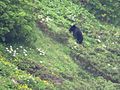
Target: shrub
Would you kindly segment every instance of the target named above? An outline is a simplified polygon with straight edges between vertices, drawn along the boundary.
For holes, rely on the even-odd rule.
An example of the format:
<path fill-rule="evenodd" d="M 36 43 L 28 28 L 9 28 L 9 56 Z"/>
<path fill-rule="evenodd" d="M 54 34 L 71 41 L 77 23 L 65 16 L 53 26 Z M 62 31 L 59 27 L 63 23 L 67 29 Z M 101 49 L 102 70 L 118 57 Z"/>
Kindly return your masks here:
<path fill-rule="evenodd" d="M 120 5 L 119 2 L 120 4 L 119 0 L 76 0 L 73 2 L 78 3 L 79 2 L 80 3 L 86 7 L 90 12 L 94 14 L 96 18 L 102 21 L 116 25 L 120 25 L 120 16 L 119 9 Z"/>
<path fill-rule="evenodd" d="M 35 35 L 32 33 L 35 33 L 33 29 L 34 25 L 34 18 L 32 14 L 28 12 L 31 12 L 32 8 L 32 7 L 27 4 L 29 2 L 22 1 L 6 0 L 2 1 L 0 1 L 0 11 L 1 9 L 0 14 L 1 14 L 0 19 L 0 38 L 4 38 L 3 37 L 5 38 L 5 42 L 7 43 L 20 42 L 24 42 L 29 43 L 33 41 L 35 41 Z"/>

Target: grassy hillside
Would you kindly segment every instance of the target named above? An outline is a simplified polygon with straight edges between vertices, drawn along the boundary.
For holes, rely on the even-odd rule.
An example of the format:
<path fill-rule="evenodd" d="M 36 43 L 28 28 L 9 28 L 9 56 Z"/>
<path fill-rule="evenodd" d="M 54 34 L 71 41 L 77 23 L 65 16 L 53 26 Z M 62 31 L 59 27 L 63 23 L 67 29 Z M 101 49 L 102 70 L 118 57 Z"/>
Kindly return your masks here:
<path fill-rule="evenodd" d="M 120 31 L 120 27 L 116 27 L 112 25 L 98 21 L 93 14 L 89 13 L 87 9 L 80 5 L 73 3 L 72 0 L 63 0 L 65 1 L 57 0 L 28 0 L 16 2 L 12 0 L 8 0 L 4 1 L 0 1 L 1 7 L 3 7 L 3 3 L 11 5 L 11 6 L 19 9 L 17 12 L 12 9 L 6 9 L 15 13 L 8 14 L 9 17 L 7 20 L 6 17 L 3 19 L 4 14 L 0 19 L 6 21 L 7 23 L 2 22 L 1 27 L 0 33 L 1 37 L 5 37 L 7 32 L 5 28 L 6 26 L 14 36 L 12 38 L 13 42 L 7 42 L 1 41 L 0 44 L 0 90 L 119 90 L 120 88 Z M 69 27 L 74 24 L 75 24 L 82 29 L 84 40 L 82 45 L 76 44 L 76 43 L 73 37 L 69 32 Z M 21 25 L 20 34 L 17 30 L 14 23 L 13 25 L 7 26 L 9 23 L 9 19 L 12 21 L 16 21 L 17 25 Z M 18 39 L 15 38 L 18 34 Z M 22 42 L 18 42 L 21 40 L 22 35 Z M 21 21 L 17 22 L 17 19 Z M 18 5 L 15 3 L 19 3 Z M 16 17 L 20 17 L 19 19 Z M 15 33 L 12 32 L 15 31 Z"/>

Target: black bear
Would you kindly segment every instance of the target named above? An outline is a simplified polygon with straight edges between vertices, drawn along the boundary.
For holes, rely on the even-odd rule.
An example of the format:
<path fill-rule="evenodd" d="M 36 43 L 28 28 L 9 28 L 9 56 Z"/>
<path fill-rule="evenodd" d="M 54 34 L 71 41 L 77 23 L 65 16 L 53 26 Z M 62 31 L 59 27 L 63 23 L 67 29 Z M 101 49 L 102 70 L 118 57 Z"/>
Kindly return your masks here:
<path fill-rule="evenodd" d="M 81 44 L 83 40 L 83 36 L 82 33 L 79 28 L 74 25 L 72 26 L 71 26 L 69 30 L 71 34 L 72 31 L 73 33 L 73 35 L 75 39 L 76 39 L 78 44 Z"/>

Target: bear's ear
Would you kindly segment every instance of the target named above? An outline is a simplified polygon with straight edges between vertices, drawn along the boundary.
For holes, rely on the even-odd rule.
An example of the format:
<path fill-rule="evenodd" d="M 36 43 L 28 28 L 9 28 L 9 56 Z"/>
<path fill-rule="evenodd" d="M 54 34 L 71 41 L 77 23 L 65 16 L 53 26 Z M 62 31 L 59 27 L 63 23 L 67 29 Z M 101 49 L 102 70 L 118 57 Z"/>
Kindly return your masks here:
<path fill-rule="evenodd" d="M 75 24 L 70 26 L 71 28 L 75 28 L 77 26 Z"/>
<path fill-rule="evenodd" d="M 75 23 L 72 27 L 76 27 Z"/>
<path fill-rule="evenodd" d="M 72 25 L 69 30 L 70 32 L 75 31 L 73 30 L 77 27 L 74 25 Z"/>

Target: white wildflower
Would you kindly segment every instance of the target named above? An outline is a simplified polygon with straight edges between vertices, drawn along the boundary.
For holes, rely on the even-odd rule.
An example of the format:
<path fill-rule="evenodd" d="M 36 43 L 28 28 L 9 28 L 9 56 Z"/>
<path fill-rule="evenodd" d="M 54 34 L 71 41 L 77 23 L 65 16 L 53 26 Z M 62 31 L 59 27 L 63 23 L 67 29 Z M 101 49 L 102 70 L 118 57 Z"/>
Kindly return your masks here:
<path fill-rule="evenodd" d="M 13 53 L 13 57 L 17 56 L 16 55 L 16 50 L 14 50 Z"/>
<path fill-rule="evenodd" d="M 113 41 L 112 44 L 115 44 Z"/>
<path fill-rule="evenodd" d="M 13 57 L 17 56 L 15 55 L 17 54 L 13 53 Z"/>
<path fill-rule="evenodd" d="M 40 63 L 43 63 L 41 60 Z"/>
<path fill-rule="evenodd" d="M 14 79 L 12 79 L 12 81 L 14 84 L 18 84 L 18 82 Z"/>
<path fill-rule="evenodd" d="M 25 54 L 26 54 L 26 52 L 22 52 Z"/>
<path fill-rule="evenodd" d="M 49 21 L 51 21 L 50 17 L 47 16 L 46 19 L 47 23 Z"/>
<path fill-rule="evenodd" d="M 12 53 L 12 51 L 9 51 L 9 53 Z"/>
<path fill-rule="evenodd" d="M 12 51 L 15 53 L 16 53 L 16 50 Z"/>
<path fill-rule="evenodd" d="M 27 56 L 26 52 L 24 55 Z"/>
<path fill-rule="evenodd" d="M 99 35 L 98 38 L 101 38 Z"/>
<path fill-rule="evenodd" d="M 111 66 L 109 63 L 108 66 Z"/>
<path fill-rule="evenodd" d="M 23 46 L 18 46 L 21 48 L 23 48 Z"/>
<path fill-rule="evenodd" d="M 10 51 L 13 51 L 13 49 L 11 45 L 10 47 Z"/>
<path fill-rule="evenodd" d="M 96 41 L 100 43 L 101 41 L 99 39 L 95 39 L 98 40 Z"/>
<path fill-rule="evenodd" d="M 105 48 L 107 47 L 105 44 L 101 45 Z"/>
<path fill-rule="evenodd" d="M 39 53 L 39 55 L 42 55 L 42 53 Z"/>
<path fill-rule="evenodd" d="M 45 21 L 45 19 L 43 18 L 40 20 Z"/>
<path fill-rule="evenodd" d="M 116 44 L 117 44 L 117 42 L 113 42 Z"/>
<path fill-rule="evenodd" d="M 7 49 L 6 51 L 8 52 L 11 51 Z"/>
<path fill-rule="evenodd" d="M 41 51 L 40 54 L 41 55 L 45 55 L 45 52 Z"/>
<path fill-rule="evenodd" d="M 74 48 L 77 49 L 77 46 L 75 44 Z"/>
<path fill-rule="evenodd" d="M 113 67 L 113 70 L 116 70 L 117 68 L 118 67 Z"/>
<path fill-rule="evenodd" d="M 17 51 L 19 48 L 16 48 Z"/>
<path fill-rule="evenodd" d="M 8 50 L 8 48 L 5 49 Z"/>
<path fill-rule="evenodd" d="M 11 44 L 10 47 L 11 48 L 12 48 Z"/>
<path fill-rule="evenodd" d="M 41 55 L 45 55 L 45 53 L 41 48 L 37 48 L 37 50 L 40 56 Z"/>
<path fill-rule="evenodd" d="M 45 55 L 45 52 L 43 52 L 42 55 Z"/>
<path fill-rule="evenodd" d="M 39 51 L 41 51 L 41 49 L 39 48 L 36 49 Z"/>
<path fill-rule="evenodd" d="M 42 15 L 38 15 L 39 20 L 40 19 L 44 17 Z"/>
<path fill-rule="evenodd" d="M 27 50 L 25 49 L 22 50 L 25 52 L 27 52 Z"/>

